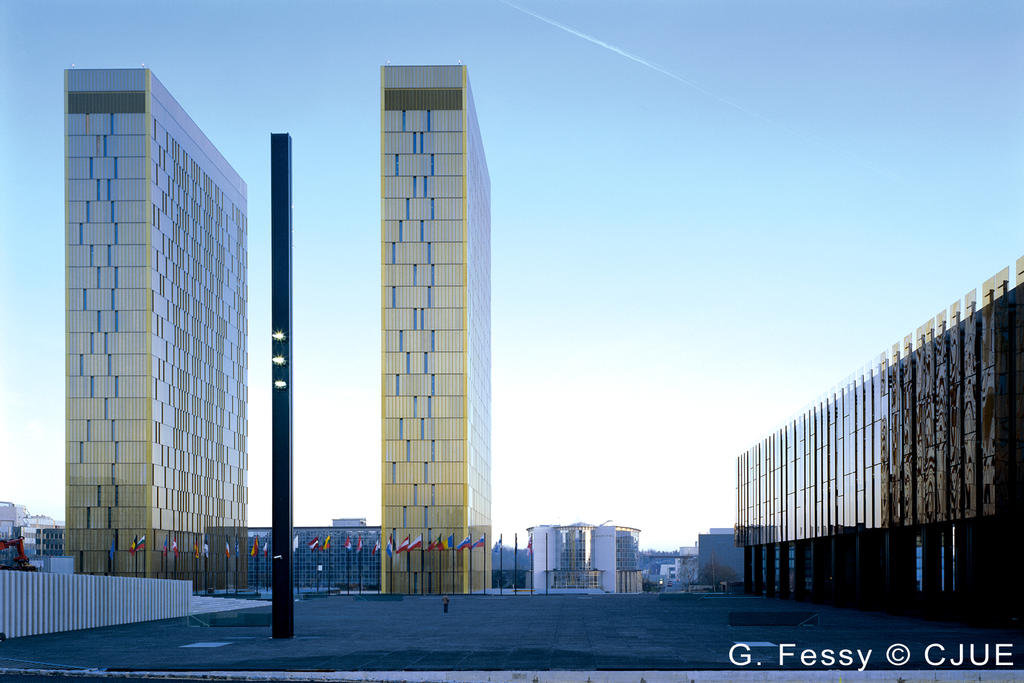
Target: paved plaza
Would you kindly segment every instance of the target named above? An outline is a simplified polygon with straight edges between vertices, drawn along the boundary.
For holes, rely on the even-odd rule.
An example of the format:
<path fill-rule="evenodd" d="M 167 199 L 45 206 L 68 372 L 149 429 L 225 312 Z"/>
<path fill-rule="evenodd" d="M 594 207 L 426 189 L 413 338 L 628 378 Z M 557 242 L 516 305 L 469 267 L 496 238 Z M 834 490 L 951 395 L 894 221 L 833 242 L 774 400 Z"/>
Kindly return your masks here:
<path fill-rule="evenodd" d="M 946 650 L 932 650 L 933 657 L 956 657 L 961 644 L 974 647 L 977 656 L 989 645 L 988 669 L 995 669 L 995 644 L 1006 644 L 1004 660 L 1013 666 L 998 668 L 1009 677 L 1024 666 L 1024 631 L 974 628 L 958 624 L 755 597 L 642 594 L 638 595 L 453 597 L 449 613 L 443 615 L 440 597 L 340 596 L 301 600 L 295 604 L 296 638 L 289 640 L 270 639 L 269 606 L 196 615 L 186 618 L 14 639 L 0 643 L 0 668 L 179 672 L 203 670 L 265 672 L 296 669 L 309 672 L 356 671 L 618 671 L 715 670 L 761 672 L 779 669 L 779 644 L 793 643 L 784 667 L 793 671 L 860 668 L 857 653 L 849 666 L 821 661 L 825 650 L 850 649 L 868 657 L 866 671 L 894 669 L 885 659 L 887 649 L 896 642 L 908 646 L 911 659 L 900 670 L 934 670 L 924 659 L 925 647 L 936 642 Z M 729 650 L 737 643 L 744 643 L 736 654 L 750 653 L 750 664 L 740 669 L 730 662 Z M 803 649 L 814 651 L 817 661 L 807 666 L 799 661 Z"/>

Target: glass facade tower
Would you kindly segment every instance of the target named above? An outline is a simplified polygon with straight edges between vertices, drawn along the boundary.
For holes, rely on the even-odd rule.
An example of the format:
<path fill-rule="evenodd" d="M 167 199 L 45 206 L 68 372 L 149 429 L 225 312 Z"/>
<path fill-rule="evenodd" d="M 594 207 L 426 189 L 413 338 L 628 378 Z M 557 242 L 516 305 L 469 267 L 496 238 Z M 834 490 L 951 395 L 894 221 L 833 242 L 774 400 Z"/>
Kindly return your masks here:
<path fill-rule="evenodd" d="M 385 592 L 422 593 L 477 591 L 490 586 L 490 390 L 490 182 L 466 67 L 460 66 L 386 66 L 381 69 L 382 353 L 382 535 L 385 546 L 390 535 L 396 548 L 406 539 L 422 538 L 422 548 L 382 559 L 381 579 Z M 483 547 L 456 551 L 447 544 L 450 537 L 457 544 L 468 536 L 475 542 L 484 539 Z"/>
<path fill-rule="evenodd" d="M 76 572 L 204 580 L 226 562 L 244 577 L 244 554 L 247 494 L 247 384 L 246 185 L 149 69 L 66 70 L 65 74 L 66 246 L 66 485 L 67 553 L 74 557 Z M 145 547 L 132 553 L 133 543 L 145 537 Z"/>

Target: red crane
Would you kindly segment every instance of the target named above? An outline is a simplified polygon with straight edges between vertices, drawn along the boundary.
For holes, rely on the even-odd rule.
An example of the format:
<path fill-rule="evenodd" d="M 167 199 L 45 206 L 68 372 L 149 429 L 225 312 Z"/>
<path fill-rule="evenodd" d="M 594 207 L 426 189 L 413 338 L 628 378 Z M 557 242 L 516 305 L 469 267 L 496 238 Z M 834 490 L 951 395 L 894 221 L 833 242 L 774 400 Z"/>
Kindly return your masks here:
<path fill-rule="evenodd" d="M 0 539 L 0 551 L 10 548 L 15 548 L 17 553 L 14 558 L 15 565 L 4 565 L 0 564 L 0 570 L 37 571 L 37 567 L 31 564 L 24 551 L 24 537 L 17 537 L 9 539 Z"/>

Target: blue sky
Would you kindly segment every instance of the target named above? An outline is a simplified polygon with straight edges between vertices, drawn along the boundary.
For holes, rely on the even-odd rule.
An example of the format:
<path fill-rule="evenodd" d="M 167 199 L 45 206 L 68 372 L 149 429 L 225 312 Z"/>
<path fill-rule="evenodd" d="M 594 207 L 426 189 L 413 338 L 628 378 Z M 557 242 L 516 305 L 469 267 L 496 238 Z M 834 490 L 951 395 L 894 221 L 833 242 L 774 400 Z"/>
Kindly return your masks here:
<path fill-rule="evenodd" d="M 269 250 L 269 133 L 287 131 L 294 135 L 296 356 L 296 524 L 322 524 L 334 516 L 379 516 L 379 65 L 386 63 L 467 63 L 492 178 L 493 404 L 493 513 L 496 531 L 508 536 L 535 523 L 613 520 L 642 528 L 642 545 L 665 548 L 693 543 L 698 531 L 734 521 L 735 456 L 778 423 L 1024 252 L 1024 7 L 1012 2 L 548 2 L 517 0 L 518 6 L 635 56 L 656 69 L 497 0 L 475 2 L 5 3 L 0 7 L 0 308 L 0 451 L 5 475 L 0 498 L 26 503 L 33 511 L 63 517 L 63 68 L 149 66 L 249 184 L 250 523 L 269 523 Z"/>

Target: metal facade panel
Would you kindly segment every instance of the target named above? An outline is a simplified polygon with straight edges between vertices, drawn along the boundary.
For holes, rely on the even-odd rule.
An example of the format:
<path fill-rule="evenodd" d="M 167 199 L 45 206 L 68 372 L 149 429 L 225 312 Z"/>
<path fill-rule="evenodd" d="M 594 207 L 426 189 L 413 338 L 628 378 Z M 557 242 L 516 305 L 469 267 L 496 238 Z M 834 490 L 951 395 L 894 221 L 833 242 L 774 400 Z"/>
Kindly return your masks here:
<path fill-rule="evenodd" d="M 1022 378 L 1024 325 L 1017 314 L 1018 291 L 997 287 L 1009 277 L 1004 272 L 985 285 L 987 305 L 976 311 L 974 292 L 950 307 L 948 321 L 944 311 L 887 354 L 835 389 L 818 403 L 741 454 L 737 469 L 737 538 L 746 545 L 811 538 L 852 529 L 910 525 L 1008 513 L 1024 490 Z"/>
<path fill-rule="evenodd" d="M 959 301 L 950 307 L 950 328 L 947 333 L 948 343 L 948 401 L 947 405 L 949 418 L 948 427 L 948 486 L 949 512 L 951 520 L 963 518 L 965 501 L 964 484 L 964 441 L 963 388 L 964 384 L 963 369 L 963 343 L 964 327 L 960 317 Z"/>
<path fill-rule="evenodd" d="M 935 410 L 934 401 L 935 379 L 935 345 L 933 341 L 933 322 L 930 321 L 918 331 L 918 348 L 915 352 L 918 362 L 915 388 L 917 404 L 917 456 L 918 522 L 935 522 L 936 501 L 935 440 Z"/>
<path fill-rule="evenodd" d="M 188 616 L 192 584 L 186 581 L 143 579 L 120 577 L 18 572 L 0 572 L 0 632 L 11 638 L 153 620 Z"/>
<path fill-rule="evenodd" d="M 994 323 L 993 338 L 994 394 L 994 467 L 993 480 L 995 513 L 1009 512 L 1012 508 L 1011 497 L 1016 491 L 1016 476 L 1013 470 L 1015 465 L 1012 441 L 1015 437 L 1013 431 L 1013 384 L 1010 373 L 1013 366 L 1013 350 L 1011 344 L 1013 337 L 1013 319 L 1010 297 L 1004 294 L 992 304 Z M 1005 279 L 1002 285 L 996 286 L 1005 287 Z"/>
<path fill-rule="evenodd" d="M 995 488 L 997 463 L 996 434 L 996 407 L 997 399 L 995 357 L 996 349 L 995 307 L 990 304 L 982 307 L 977 314 L 980 318 L 979 342 L 981 350 L 979 360 L 980 370 L 979 393 L 980 431 L 979 435 L 980 453 L 980 462 L 982 470 L 982 514 L 987 516 L 996 513 L 996 493 Z"/>
<path fill-rule="evenodd" d="M 963 426 L 964 436 L 964 473 L 966 498 L 965 503 L 965 517 L 974 517 L 981 514 L 981 473 L 982 469 L 978 460 L 980 423 L 979 404 L 980 367 L 979 358 L 979 314 L 971 308 L 965 309 L 964 342 Z"/>
<path fill-rule="evenodd" d="M 68 91 L 91 91 L 95 92 L 110 91 L 137 91 L 146 89 L 146 79 L 147 69 L 141 68 L 137 69 L 69 69 L 65 71 Z"/>
<path fill-rule="evenodd" d="M 407 66 L 393 65 L 382 67 L 382 87 L 387 88 L 461 88 L 463 84 L 465 65 L 411 65 Z"/>

